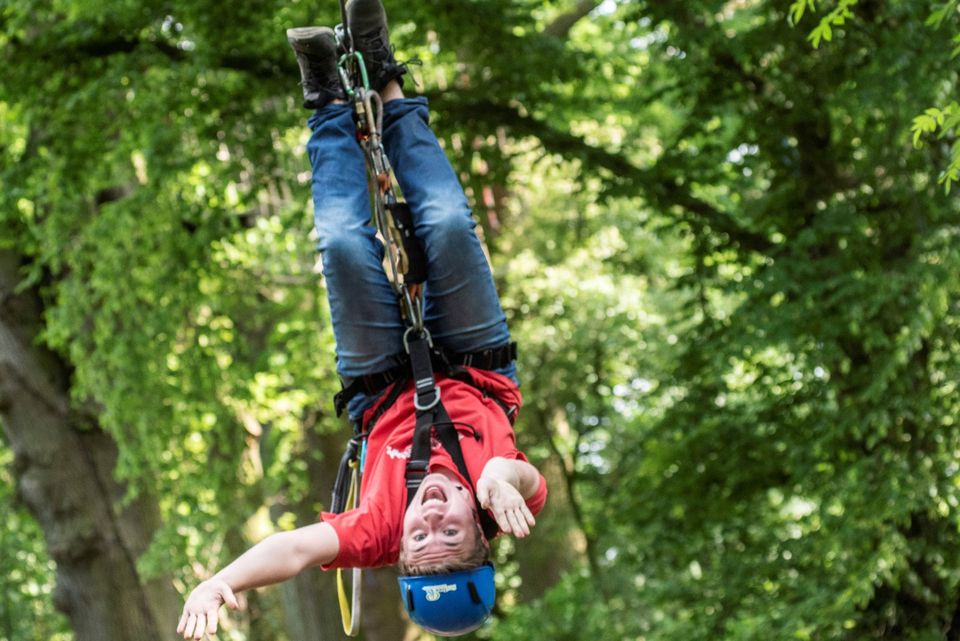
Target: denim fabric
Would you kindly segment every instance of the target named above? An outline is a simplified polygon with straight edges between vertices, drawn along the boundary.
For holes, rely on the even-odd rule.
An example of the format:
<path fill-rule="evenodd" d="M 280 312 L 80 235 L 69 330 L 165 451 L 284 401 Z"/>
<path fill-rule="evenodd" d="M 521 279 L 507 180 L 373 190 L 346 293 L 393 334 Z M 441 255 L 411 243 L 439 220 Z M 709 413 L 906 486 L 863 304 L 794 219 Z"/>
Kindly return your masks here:
<path fill-rule="evenodd" d="M 330 104 L 314 113 L 308 123 L 313 133 L 307 146 L 313 172 L 312 187 L 316 224 L 337 349 L 338 374 L 351 378 L 388 369 L 394 364 L 390 356 L 402 351 L 403 325 L 397 303 L 382 266 L 383 251 L 370 221 L 370 205 L 363 153 L 356 140 L 351 105 Z M 474 230 L 475 225 L 460 182 L 429 126 L 426 98 L 413 98 L 390 101 L 384 105 L 383 143 L 401 189 L 412 210 L 416 234 L 424 244 L 428 260 L 428 280 L 424 289 L 425 323 L 436 343 L 455 352 L 469 352 L 506 344 L 511 339 L 490 270 Z M 360 394 L 349 404 L 348 413 L 356 420 L 376 399 Z M 498 371 L 516 381 L 515 363 Z"/>

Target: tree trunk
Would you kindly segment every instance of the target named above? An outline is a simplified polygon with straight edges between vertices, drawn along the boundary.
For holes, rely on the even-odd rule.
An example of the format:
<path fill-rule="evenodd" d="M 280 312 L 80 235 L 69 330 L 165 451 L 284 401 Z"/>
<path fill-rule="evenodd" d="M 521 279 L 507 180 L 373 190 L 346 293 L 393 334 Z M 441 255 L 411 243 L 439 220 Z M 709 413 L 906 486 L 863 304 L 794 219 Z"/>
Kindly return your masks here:
<path fill-rule="evenodd" d="M 310 568 L 282 585 L 284 614 L 291 641 L 333 640 L 343 638 L 342 626 L 336 592 L 334 572 L 325 573 L 318 568 Z M 319 434 L 316 428 L 318 416 L 313 415 L 304 420 L 305 456 L 310 491 L 304 499 L 293 506 L 284 507 L 296 513 L 298 526 L 304 526 L 316 522 L 319 515 L 317 504 L 321 504 L 324 509 L 329 508 L 328 500 L 335 480 L 339 459 L 348 437 L 341 434 Z M 277 512 L 280 506 L 275 506 L 270 512 Z"/>
<path fill-rule="evenodd" d="M 398 574 L 395 566 L 365 570 L 363 574 L 363 603 L 361 627 L 364 641 L 397 641 L 407 638 L 407 630 L 408 624 L 402 614 L 402 602 L 397 581 Z"/>
<path fill-rule="evenodd" d="M 18 495 L 42 527 L 50 556 L 57 564 L 54 605 L 69 617 L 77 641 L 115 641 L 167 639 L 176 623 L 178 599 L 168 580 L 142 584 L 136 568 L 136 558 L 144 551 L 160 518 L 155 500 L 143 496 L 122 510 L 115 508 L 125 489 L 112 476 L 117 454 L 115 442 L 92 422 L 71 410 L 67 367 L 56 355 L 39 347 L 37 338 L 42 327 L 40 298 L 34 289 L 16 293 L 21 262 L 15 253 L 4 251 L 0 253 L 0 421 L 15 456 L 14 467 Z"/>
<path fill-rule="evenodd" d="M 521 582 L 518 592 L 519 603 L 527 603 L 542 596 L 551 587 L 557 584 L 563 574 L 575 568 L 584 560 L 585 554 L 584 536 L 573 514 L 571 497 L 564 482 L 565 473 L 562 462 L 550 458 L 539 466 L 547 481 L 549 494 L 547 505 L 538 517 L 530 538 L 514 539 L 515 553 Z"/>

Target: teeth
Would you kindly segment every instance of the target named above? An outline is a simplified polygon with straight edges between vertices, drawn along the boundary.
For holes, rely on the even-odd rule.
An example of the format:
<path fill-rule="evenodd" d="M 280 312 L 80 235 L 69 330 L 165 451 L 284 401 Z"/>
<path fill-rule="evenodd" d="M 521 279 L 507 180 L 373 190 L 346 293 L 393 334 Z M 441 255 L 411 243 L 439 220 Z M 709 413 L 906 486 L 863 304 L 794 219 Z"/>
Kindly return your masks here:
<path fill-rule="evenodd" d="M 436 487 L 429 487 L 424 493 L 422 503 L 430 501 L 444 502 L 446 498 L 443 492 L 440 488 Z"/>

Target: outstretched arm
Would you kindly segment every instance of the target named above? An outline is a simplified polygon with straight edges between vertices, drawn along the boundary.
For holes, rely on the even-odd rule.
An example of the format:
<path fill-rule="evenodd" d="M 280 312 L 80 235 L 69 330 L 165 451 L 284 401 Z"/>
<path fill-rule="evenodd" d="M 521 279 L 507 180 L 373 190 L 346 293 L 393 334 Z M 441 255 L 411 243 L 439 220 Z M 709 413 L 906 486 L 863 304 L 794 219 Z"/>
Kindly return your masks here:
<path fill-rule="evenodd" d="M 529 534 L 536 521 L 525 501 L 537 492 L 540 482 L 540 474 L 533 465 L 525 461 L 495 457 L 487 462 L 477 484 L 477 493 L 482 507 L 491 510 L 502 532 L 522 538 Z"/>
<path fill-rule="evenodd" d="M 220 606 L 226 604 L 235 610 L 238 606 L 234 592 L 280 582 L 292 577 L 308 567 L 329 563 L 336 559 L 339 549 L 339 539 L 333 527 L 326 523 L 317 523 L 294 530 L 277 533 L 268 537 L 254 546 L 212 577 L 195 588 L 186 601 L 176 632 L 186 639 L 202 639 L 205 633 L 215 634 L 217 630 Z"/>

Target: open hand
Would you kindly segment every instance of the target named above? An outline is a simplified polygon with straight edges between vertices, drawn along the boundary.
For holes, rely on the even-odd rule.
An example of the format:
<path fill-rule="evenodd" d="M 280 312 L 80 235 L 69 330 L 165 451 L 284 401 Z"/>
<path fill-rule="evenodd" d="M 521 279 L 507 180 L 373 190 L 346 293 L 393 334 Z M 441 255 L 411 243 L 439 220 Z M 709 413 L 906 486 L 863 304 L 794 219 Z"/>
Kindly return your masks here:
<path fill-rule="evenodd" d="M 477 484 L 477 495 L 482 507 L 491 510 L 499 527 L 502 532 L 521 538 L 526 536 L 530 533 L 530 529 L 536 522 L 521 494 L 515 487 L 506 481 L 494 478 L 481 477 Z"/>
<path fill-rule="evenodd" d="M 215 635 L 217 631 L 220 605 L 225 604 L 232 609 L 238 609 L 238 603 L 233 591 L 227 583 L 221 579 L 213 578 L 198 585 L 190 594 L 184 606 L 183 612 L 177 627 L 177 633 L 182 634 L 184 639 L 202 639 L 205 634 Z"/>

